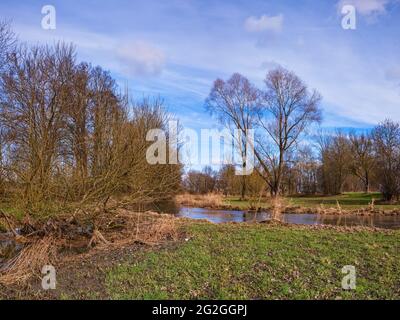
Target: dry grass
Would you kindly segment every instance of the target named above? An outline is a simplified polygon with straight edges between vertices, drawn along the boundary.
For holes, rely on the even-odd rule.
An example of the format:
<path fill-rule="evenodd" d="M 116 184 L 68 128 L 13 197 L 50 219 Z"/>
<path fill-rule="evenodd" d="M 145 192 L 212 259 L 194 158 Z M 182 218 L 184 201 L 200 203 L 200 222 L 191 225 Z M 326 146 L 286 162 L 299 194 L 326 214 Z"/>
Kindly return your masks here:
<path fill-rule="evenodd" d="M 167 241 L 177 241 L 179 237 L 178 221 L 173 215 L 160 214 L 151 212 L 141 213 L 134 213 L 127 210 L 121 210 L 117 217 L 122 218 L 125 222 L 125 232 L 122 236 L 121 240 L 142 242 L 148 244 L 158 244 Z"/>
<path fill-rule="evenodd" d="M 29 279 L 34 274 L 38 274 L 44 265 L 48 265 L 54 263 L 56 255 L 56 240 L 52 237 L 46 237 L 44 238 L 33 242 L 27 245 L 14 257 L 7 262 L 0 270 L 0 284 L 5 285 L 12 285 L 16 283 L 22 283 Z"/>
<path fill-rule="evenodd" d="M 341 214 L 343 213 L 342 207 L 340 205 L 339 201 L 336 201 L 337 209 L 338 213 Z"/>
<path fill-rule="evenodd" d="M 138 243 L 154 246 L 169 241 L 177 241 L 180 236 L 178 219 L 170 215 L 162 215 L 150 212 L 140 213 L 120 209 L 113 212 L 104 212 L 96 216 L 95 222 L 86 220 L 81 216 L 71 217 L 64 219 L 51 219 L 45 222 L 37 223 L 28 222 L 23 228 L 29 227 L 29 235 L 13 237 L 9 240 L 22 243 L 23 247 L 20 251 L 6 261 L 0 268 L 0 285 L 22 284 L 28 280 L 34 275 L 40 275 L 41 268 L 45 265 L 82 258 L 82 254 L 88 254 L 95 248 L 97 249 L 93 251 L 112 250 L 122 246 Z M 80 232 L 95 223 L 92 232 Z"/>
<path fill-rule="evenodd" d="M 370 211 L 374 211 L 375 209 L 375 200 L 376 202 L 375 198 L 372 198 L 371 203 L 370 201 L 369 207 L 368 207 Z"/>
<path fill-rule="evenodd" d="M 183 195 L 178 195 L 176 198 L 177 203 L 184 206 L 194 207 L 207 208 L 214 208 L 223 207 L 224 205 L 223 196 L 216 194 L 195 195 L 189 194 L 181 194 Z"/>

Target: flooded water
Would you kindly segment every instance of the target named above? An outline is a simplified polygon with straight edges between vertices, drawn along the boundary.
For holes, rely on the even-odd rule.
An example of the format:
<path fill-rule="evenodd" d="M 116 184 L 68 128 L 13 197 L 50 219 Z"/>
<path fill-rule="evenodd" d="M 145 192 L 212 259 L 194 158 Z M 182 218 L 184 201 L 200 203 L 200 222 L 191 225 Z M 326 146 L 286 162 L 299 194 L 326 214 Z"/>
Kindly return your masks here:
<path fill-rule="evenodd" d="M 22 245 L 18 244 L 14 241 L 12 236 L 9 234 L 0 234 L 0 271 L 2 267 L 4 262 L 8 259 L 13 256 L 22 249 Z"/>
<path fill-rule="evenodd" d="M 346 215 L 339 216 L 335 215 L 298 214 L 283 214 L 283 221 L 290 224 L 313 225 L 355 226 L 375 227 L 387 229 L 400 229 L 400 216 L 386 216 L 378 215 L 368 216 Z M 265 221 L 270 219 L 270 214 L 266 212 L 260 213 L 246 213 L 242 211 L 233 211 L 215 210 L 196 208 L 187 208 L 185 207 L 180 209 L 178 216 L 193 219 L 204 219 L 214 223 L 221 223 L 236 222 L 241 223 L 248 222 L 248 223 L 257 221 L 258 222 Z"/>

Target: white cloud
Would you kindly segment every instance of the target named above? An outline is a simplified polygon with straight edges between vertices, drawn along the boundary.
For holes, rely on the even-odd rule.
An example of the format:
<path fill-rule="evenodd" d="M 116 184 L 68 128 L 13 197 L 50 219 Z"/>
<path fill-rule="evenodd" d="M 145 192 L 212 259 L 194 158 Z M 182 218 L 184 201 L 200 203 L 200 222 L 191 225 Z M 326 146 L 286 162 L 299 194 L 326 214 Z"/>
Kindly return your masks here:
<path fill-rule="evenodd" d="M 276 16 L 271 16 L 263 15 L 259 18 L 252 16 L 247 18 L 245 22 L 245 29 L 249 32 L 262 32 L 264 31 L 279 32 L 282 30 L 283 22 L 283 15 L 281 14 Z"/>
<path fill-rule="evenodd" d="M 367 16 L 373 14 L 381 14 L 386 12 L 386 7 L 392 0 L 340 0 L 338 4 L 338 8 L 340 9 L 345 5 L 352 5 L 356 8 L 357 12 L 363 15 Z"/>
<path fill-rule="evenodd" d="M 117 55 L 122 65 L 122 69 L 127 72 L 131 75 L 135 76 L 139 75 L 152 76 L 157 75 L 161 73 L 165 65 L 166 59 L 164 52 L 157 48 L 146 42 L 141 41 L 137 41 L 124 45 L 118 49 Z"/>
<path fill-rule="evenodd" d="M 339 29 L 337 36 L 331 29 L 316 29 L 312 32 L 300 29 L 294 30 L 286 35 L 287 41 L 270 41 L 268 47 L 254 46 L 254 39 L 239 32 L 219 30 L 211 37 L 209 32 L 204 32 L 204 23 L 194 29 L 180 28 L 175 34 L 168 28 L 145 32 L 137 28 L 127 28 L 127 33 L 95 34 L 80 26 L 58 29 L 53 33 L 43 31 L 40 26 L 35 29 L 30 25 L 18 31 L 22 38 L 34 42 L 53 43 L 56 39 L 73 41 L 77 44 L 80 58 L 98 64 L 129 80 L 134 79 L 134 89 L 137 94 L 148 93 L 159 94 L 169 99 L 174 107 L 179 101 L 179 106 L 200 110 L 203 100 L 209 92 L 213 80 L 218 77 L 228 78 L 233 72 L 241 72 L 262 89 L 266 71 L 278 63 L 297 73 L 310 87 L 318 89 L 324 97 L 323 107 L 333 115 L 331 119 L 337 116 L 337 125 L 341 126 L 342 119 L 372 124 L 389 117 L 400 121 L 400 89 L 394 87 L 398 82 L 398 61 L 392 56 L 395 51 L 395 39 L 389 28 L 387 34 L 376 34 L 371 29 L 371 38 L 384 37 L 385 43 L 385 50 L 378 48 L 363 50 L 359 41 L 348 43 Z M 267 33 L 281 30 L 283 25 L 283 17 L 276 19 L 266 16 L 249 17 L 244 24 L 237 25 L 237 17 L 229 16 L 229 26 L 234 25 L 262 37 Z M 362 1 L 346 0 L 358 7 L 359 13 L 374 15 L 388 11 L 391 1 L 367 0 Z M 155 78 L 137 76 L 132 79 L 130 75 L 157 74 L 162 71 L 162 76 Z M 303 25 L 303 17 L 295 17 L 294 25 Z M 146 42 L 130 43 L 128 39 L 142 39 Z M 313 51 L 307 46 L 301 46 L 303 42 L 313 45 Z M 162 50 L 155 48 L 152 44 L 157 44 Z M 168 56 L 168 67 L 164 66 Z M 345 2 L 337 0 L 333 3 Z"/>

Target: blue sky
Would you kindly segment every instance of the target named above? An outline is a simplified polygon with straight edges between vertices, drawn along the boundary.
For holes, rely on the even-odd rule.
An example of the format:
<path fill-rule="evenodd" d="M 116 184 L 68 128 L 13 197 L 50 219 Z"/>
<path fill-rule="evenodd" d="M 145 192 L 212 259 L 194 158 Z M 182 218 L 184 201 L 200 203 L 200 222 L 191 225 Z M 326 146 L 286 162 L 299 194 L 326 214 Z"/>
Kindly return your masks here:
<path fill-rule="evenodd" d="M 262 88 L 264 75 L 278 64 L 294 71 L 312 88 L 316 89 L 323 95 L 324 127 L 368 128 L 389 117 L 400 122 L 400 0 L 250 0 L 154 0 L 140 1 L 72 0 L 20 1 L 2 0 L 0 4 L 0 17 L 12 20 L 14 28 L 21 40 L 31 43 L 53 43 L 58 40 L 76 43 L 79 59 L 91 62 L 111 71 L 121 85 L 128 84 L 134 97 L 160 95 L 166 102 L 168 109 L 178 117 L 184 126 L 194 128 L 210 128 L 218 126 L 204 110 L 204 103 L 213 82 L 217 77 L 228 78 L 233 72 L 240 72 Z M 339 9 L 345 4 L 353 4 L 357 10 L 357 30 L 344 30 L 341 26 L 342 16 Z M 57 15 L 57 30 L 43 30 L 41 26 L 43 5 L 54 5 Z"/>

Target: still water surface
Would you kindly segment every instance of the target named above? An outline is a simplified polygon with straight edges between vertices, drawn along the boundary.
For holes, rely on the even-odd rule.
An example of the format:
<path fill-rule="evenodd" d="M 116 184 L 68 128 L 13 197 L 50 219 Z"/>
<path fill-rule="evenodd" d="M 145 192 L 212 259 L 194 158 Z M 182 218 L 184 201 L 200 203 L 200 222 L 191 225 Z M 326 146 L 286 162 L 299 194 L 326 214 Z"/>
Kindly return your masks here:
<path fill-rule="evenodd" d="M 305 214 L 283 214 L 283 221 L 292 224 L 315 225 L 353 226 L 362 226 L 375 227 L 389 229 L 400 229 L 400 216 L 389 216 L 375 215 L 369 216 L 347 215 L 337 216 L 339 215 L 327 215 Z M 197 208 L 190 208 L 184 207 L 179 210 L 178 216 L 193 219 L 204 219 L 214 223 L 222 223 L 235 222 L 242 223 L 246 222 L 265 221 L 270 219 L 270 214 L 266 212 L 260 213 L 246 213 L 242 211 L 232 211 L 216 210 Z"/>

